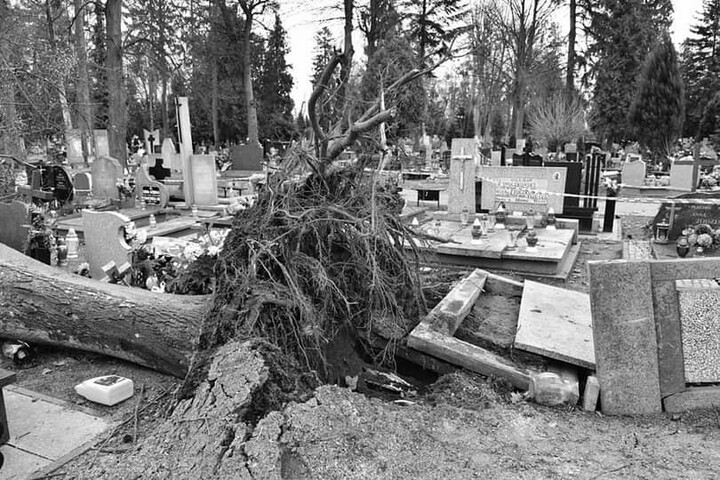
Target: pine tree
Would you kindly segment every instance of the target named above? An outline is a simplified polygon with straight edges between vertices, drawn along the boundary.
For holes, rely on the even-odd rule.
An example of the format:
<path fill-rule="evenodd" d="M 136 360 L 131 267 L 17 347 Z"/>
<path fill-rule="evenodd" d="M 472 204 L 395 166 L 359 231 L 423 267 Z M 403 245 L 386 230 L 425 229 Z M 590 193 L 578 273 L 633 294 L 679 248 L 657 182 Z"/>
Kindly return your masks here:
<path fill-rule="evenodd" d="M 630 139 L 632 129 L 628 123 L 628 113 L 636 88 L 636 81 L 642 63 L 662 32 L 669 26 L 672 12 L 671 0 L 600 0 L 593 7 L 590 32 L 593 41 L 588 52 L 595 60 L 591 73 L 594 78 L 593 118 L 593 128 L 601 139 L 617 142 L 621 142 Z"/>
<path fill-rule="evenodd" d="M 681 131 L 684 114 L 684 97 L 683 86 L 678 65 L 677 54 L 668 33 L 664 32 L 660 40 L 650 53 L 644 63 L 641 72 L 636 93 L 630 108 L 629 121 L 639 142 L 647 147 L 657 155 L 668 152 L 671 143 L 677 138 Z"/>
<path fill-rule="evenodd" d="M 258 114 L 261 138 L 286 141 L 296 136 L 292 112 L 294 104 L 290 95 L 293 87 L 293 80 L 286 59 L 289 50 L 286 39 L 286 32 L 281 22 L 279 15 L 275 15 L 275 26 L 269 36 L 262 60 L 262 65 L 258 80 L 257 93 L 259 108 Z"/>

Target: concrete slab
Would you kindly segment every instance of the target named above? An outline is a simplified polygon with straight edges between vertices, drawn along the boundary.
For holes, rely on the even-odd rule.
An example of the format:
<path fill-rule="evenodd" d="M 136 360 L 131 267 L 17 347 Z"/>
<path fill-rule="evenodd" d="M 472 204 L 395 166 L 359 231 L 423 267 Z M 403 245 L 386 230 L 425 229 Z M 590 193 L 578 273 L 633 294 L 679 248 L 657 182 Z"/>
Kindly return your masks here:
<path fill-rule="evenodd" d="M 662 411 L 658 363 L 658 349 L 653 310 L 652 288 L 649 262 L 621 261 L 592 261 L 588 263 L 590 275 L 590 295 L 597 373 L 601 389 L 601 405 L 604 413 L 620 415 L 656 413 Z"/>
<path fill-rule="evenodd" d="M 521 302 L 517 331 L 514 344 L 516 348 L 589 369 L 595 369 L 595 358 L 589 295 L 582 293 L 526 280 Z"/>
<path fill-rule="evenodd" d="M 14 478 L 23 479 L 39 469 L 44 468 L 78 450 L 82 446 L 87 444 L 116 424 L 110 421 L 80 410 L 66 402 L 39 394 L 19 387 L 9 386 L 4 389 L 5 401 L 8 413 L 10 440 L 0 448 L 6 459 L 0 477 L 4 479 Z"/>
<path fill-rule="evenodd" d="M 4 456 L 4 464 L 0 472 L 1 478 L 5 480 L 24 480 L 30 477 L 32 473 L 51 464 L 52 460 L 30 453 L 8 445 L 3 445 L 0 450 Z"/>

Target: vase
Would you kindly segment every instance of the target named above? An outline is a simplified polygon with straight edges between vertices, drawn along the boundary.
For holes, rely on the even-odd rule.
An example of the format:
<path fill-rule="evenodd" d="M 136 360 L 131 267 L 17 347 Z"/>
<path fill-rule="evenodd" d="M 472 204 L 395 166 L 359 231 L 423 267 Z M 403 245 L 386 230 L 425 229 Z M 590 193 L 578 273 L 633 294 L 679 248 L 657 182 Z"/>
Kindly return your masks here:
<path fill-rule="evenodd" d="M 690 250 L 690 246 L 686 237 L 683 236 L 679 238 L 676 244 L 676 250 L 679 257 L 682 258 L 686 257 Z"/>

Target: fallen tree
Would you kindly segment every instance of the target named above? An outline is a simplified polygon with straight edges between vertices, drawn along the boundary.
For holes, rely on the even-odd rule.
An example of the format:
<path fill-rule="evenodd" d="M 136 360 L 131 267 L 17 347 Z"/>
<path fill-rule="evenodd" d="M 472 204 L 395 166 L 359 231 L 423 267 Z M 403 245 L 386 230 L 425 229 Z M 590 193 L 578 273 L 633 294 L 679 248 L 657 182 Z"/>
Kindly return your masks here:
<path fill-rule="evenodd" d="M 33 344 L 44 344 L 72 348 L 104 354 L 129 361 L 180 377 L 186 374 L 198 345 L 201 326 L 211 302 L 211 296 L 188 296 L 154 293 L 146 290 L 104 283 L 76 275 L 42 264 L 0 243 L 0 336 L 24 341 Z"/>

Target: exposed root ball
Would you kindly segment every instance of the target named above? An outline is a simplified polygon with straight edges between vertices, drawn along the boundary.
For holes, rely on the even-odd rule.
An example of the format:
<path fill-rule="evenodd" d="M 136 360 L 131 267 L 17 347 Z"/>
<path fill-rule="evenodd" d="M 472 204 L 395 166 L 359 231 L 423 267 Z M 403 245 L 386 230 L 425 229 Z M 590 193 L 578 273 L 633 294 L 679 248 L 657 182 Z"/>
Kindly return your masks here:
<path fill-rule="evenodd" d="M 341 327 L 347 326 L 361 343 L 373 334 L 376 319 L 381 318 L 406 331 L 425 309 L 416 266 L 403 246 L 409 233 L 398 218 L 403 203 L 393 184 L 382 181 L 373 185 L 372 176 L 356 168 L 325 172 L 317 172 L 298 180 L 285 171 L 271 176 L 252 207 L 237 214 L 217 268 L 217 299 L 205 339 L 206 347 L 222 343 L 234 337 L 262 337 L 295 357 L 310 370 L 325 375 L 325 353 Z"/>

